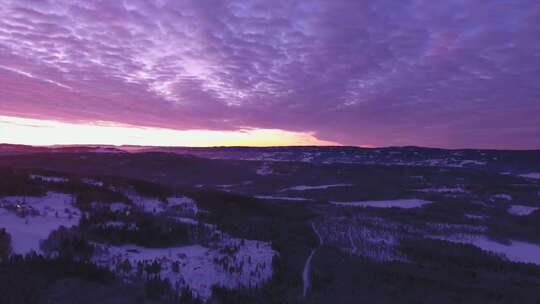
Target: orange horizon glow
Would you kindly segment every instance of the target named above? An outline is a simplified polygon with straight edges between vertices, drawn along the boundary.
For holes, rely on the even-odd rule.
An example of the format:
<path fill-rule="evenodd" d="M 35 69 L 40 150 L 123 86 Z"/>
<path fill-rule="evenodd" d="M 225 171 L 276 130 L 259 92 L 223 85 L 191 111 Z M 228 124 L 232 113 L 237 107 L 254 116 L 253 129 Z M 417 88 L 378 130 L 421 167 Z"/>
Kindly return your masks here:
<path fill-rule="evenodd" d="M 103 122 L 98 122 L 94 124 L 81 124 L 48 120 L 24 118 L 0 115 L 0 143 L 32 145 L 37 146 L 68 145 L 105 145 L 176 146 L 202 147 L 223 146 L 255 146 L 260 147 L 267 146 L 340 145 L 334 142 L 317 139 L 312 132 L 294 132 L 278 129 L 244 129 L 232 131 L 200 130 L 196 129 L 190 130 L 177 130 L 161 128 L 141 127 Z"/>

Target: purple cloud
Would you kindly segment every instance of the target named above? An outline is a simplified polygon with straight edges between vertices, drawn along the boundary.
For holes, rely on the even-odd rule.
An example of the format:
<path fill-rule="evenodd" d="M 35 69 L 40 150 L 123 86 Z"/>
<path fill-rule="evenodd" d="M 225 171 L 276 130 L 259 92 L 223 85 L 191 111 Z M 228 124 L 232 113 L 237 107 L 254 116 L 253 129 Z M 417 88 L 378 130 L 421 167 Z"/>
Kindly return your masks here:
<path fill-rule="evenodd" d="M 315 132 L 318 138 L 354 145 L 424 145 L 450 147 L 540 148 L 540 2 L 532 0 L 498 1 L 491 0 L 434 2 L 425 0 L 384 1 L 278 1 L 36 1 L 2 0 L 0 8 L 0 114 L 25 117 L 57 119 L 75 122 L 105 121 L 180 129 L 233 130 L 246 127 Z"/>

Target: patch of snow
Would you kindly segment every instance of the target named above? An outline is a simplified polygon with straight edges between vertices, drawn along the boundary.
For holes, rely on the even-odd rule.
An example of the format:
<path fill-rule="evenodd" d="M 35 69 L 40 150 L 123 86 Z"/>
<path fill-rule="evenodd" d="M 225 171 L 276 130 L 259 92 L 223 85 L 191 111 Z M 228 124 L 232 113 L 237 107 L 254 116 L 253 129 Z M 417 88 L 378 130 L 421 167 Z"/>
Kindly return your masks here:
<path fill-rule="evenodd" d="M 532 179 L 540 179 L 540 172 L 531 172 L 533 173 L 523 174 L 519 175 L 519 176 Z"/>
<path fill-rule="evenodd" d="M 458 166 L 475 165 L 480 165 L 478 166 L 485 165 L 486 165 L 486 163 L 485 161 L 467 160 L 462 160 L 459 164 Z"/>
<path fill-rule="evenodd" d="M 471 219 L 475 219 L 480 220 L 486 219 L 489 217 L 485 215 L 468 214 L 464 214 L 465 218 Z"/>
<path fill-rule="evenodd" d="M 289 197 L 271 196 L 266 195 L 262 196 L 255 196 L 255 198 L 267 200 L 280 200 L 297 201 L 311 201 L 311 199 L 304 198 L 300 197 Z"/>
<path fill-rule="evenodd" d="M 443 187 L 439 188 L 429 188 L 419 189 L 415 191 L 424 192 L 445 193 L 466 193 L 466 192 L 463 188 L 457 187 Z"/>
<path fill-rule="evenodd" d="M 49 192 L 43 197 L 22 197 L 18 196 L 6 197 L 0 199 L 0 228 L 4 228 L 12 235 L 12 242 L 13 252 L 17 254 L 25 254 L 33 251 L 40 252 L 39 242 L 47 238 L 52 231 L 57 229 L 62 226 L 69 227 L 77 225 L 80 217 L 80 210 L 72 206 L 73 196 L 66 194 Z"/>
<path fill-rule="evenodd" d="M 230 188 L 235 186 L 238 184 L 224 184 L 222 185 L 215 185 L 215 187 L 222 188 Z"/>
<path fill-rule="evenodd" d="M 113 212 L 118 212 L 128 210 L 132 207 L 131 206 L 121 202 L 111 203 L 91 202 L 91 207 L 95 209 L 108 209 L 112 211 Z"/>
<path fill-rule="evenodd" d="M 129 230 L 135 231 L 139 229 L 135 223 L 127 223 L 119 221 L 108 221 L 100 225 L 104 227 L 111 227 L 126 228 Z"/>
<path fill-rule="evenodd" d="M 267 175 L 271 175 L 273 172 L 272 168 L 266 163 L 265 163 L 262 165 L 256 171 L 257 175 L 265 176 Z"/>
<path fill-rule="evenodd" d="M 349 249 L 351 253 L 369 258 L 378 261 L 399 261 L 404 260 L 397 248 L 399 232 L 394 228 L 384 226 L 388 224 L 385 222 L 374 227 L 368 226 L 350 226 L 343 230 L 340 234 L 345 243 L 345 248 Z"/>
<path fill-rule="evenodd" d="M 83 183 L 99 187 L 103 187 L 104 185 L 104 183 L 100 181 L 98 181 L 91 179 L 85 178 L 81 180 Z"/>
<path fill-rule="evenodd" d="M 463 234 L 484 233 L 489 229 L 484 226 L 475 225 L 459 224 L 453 224 L 437 222 L 427 222 L 425 226 L 424 230 L 426 230 L 436 234 L 440 235 Z"/>
<path fill-rule="evenodd" d="M 122 211 L 129 209 L 130 209 L 130 206 L 124 203 L 111 203 L 109 207 L 111 211 L 115 212 Z"/>
<path fill-rule="evenodd" d="M 417 208 L 433 202 L 425 200 L 417 199 L 398 199 L 396 200 L 391 200 L 369 201 L 365 201 L 343 202 L 332 201 L 329 203 L 340 206 L 361 207 L 389 208 L 394 208 L 392 207 L 407 209 L 413 208 Z"/>
<path fill-rule="evenodd" d="M 508 210 L 509 213 L 514 215 L 523 216 L 528 215 L 534 212 L 539 209 L 540 209 L 539 207 L 534 207 L 522 205 L 511 205 L 509 209 Z"/>
<path fill-rule="evenodd" d="M 170 218 L 177 221 L 181 223 L 192 225 L 198 225 L 199 223 L 199 221 L 191 218 L 186 217 L 182 217 L 172 216 L 168 218 Z"/>
<path fill-rule="evenodd" d="M 103 226 L 110 227 L 124 227 L 125 225 L 125 223 L 120 221 L 108 221 L 103 223 Z"/>
<path fill-rule="evenodd" d="M 495 194 L 490 197 L 490 200 L 502 200 L 511 201 L 513 197 L 507 194 Z"/>
<path fill-rule="evenodd" d="M 159 213 L 165 211 L 165 204 L 161 201 L 159 199 L 153 198 L 144 197 L 134 194 L 127 194 L 128 198 L 131 199 L 135 206 L 139 207 L 141 209 L 146 212 L 151 213 Z"/>
<path fill-rule="evenodd" d="M 69 179 L 61 177 L 46 176 L 38 175 L 30 175 L 29 178 L 33 180 L 37 180 L 46 182 L 57 183 L 65 183 L 69 181 Z"/>
<path fill-rule="evenodd" d="M 117 149 L 106 147 L 97 147 L 93 149 L 92 148 L 91 152 L 98 153 L 113 153 L 117 154 L 120 153 L 124 153 L 126 152 Z"/>
<path fill-rule="evenodd" d="M 352 184 L 347 184 L 344 183 L 340 184 L 335 184 L 323 185 L 311 186 L 303 185 L 295 186 L 283 189 L 278 192 L 282 192 L 290 190 L 297 191 L 314 190 L 331 188 L 336 187 L 349 187 L 354 185 Z"/>
<path fill-rule="evenodd" d="M 197 215 L 199 211 L 197 205 L 197 203 L 192 199 L 188 197 L 182 196 L 180 197 L 169 197 L 167 200 L 167 208 L 171 208 L 173 207 L 176 209 L 180 209 L 183 213 L 193 215 L 193 216 Z"/>

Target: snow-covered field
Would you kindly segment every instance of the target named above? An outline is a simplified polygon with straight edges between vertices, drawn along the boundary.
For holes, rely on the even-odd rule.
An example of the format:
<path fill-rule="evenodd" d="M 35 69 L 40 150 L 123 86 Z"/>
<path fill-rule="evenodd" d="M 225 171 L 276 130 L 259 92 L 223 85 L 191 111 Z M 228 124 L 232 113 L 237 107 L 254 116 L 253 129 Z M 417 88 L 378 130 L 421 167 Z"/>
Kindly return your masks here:
<path fill-rule="evenodd" d="M 510 214 L 522 216 L 528 215 L 534 212 L 539 209 L 540 209 L 539 207 L 534 207 L 522 205 L 511 205 L 508 211 Z"/>
<path fill-rule="evenodd" d="M 227 288 L 255 287 L 272 277 L 272 259 L 277 254 L 272 248 L 270 243 L 258 241 L 232 238 L 222 233 L 217 233 L 219 240 L 206 245 L 196 245 L 158 249 L 141 247 L 133 245 L 115 246 L 96 244 L 99 248 L 92 259 L 97 264 L 108 267 L 126 278 L 137 275 L 137 263 L 150 264 L 155 261 L 161 264 L 159 276 L 170 280 L 173 286 L 187 287 L 204 301 L 211 296 L 212 286 L 217 285 Z M 50 233 L 62 226 L 69 227 L 77 225 L 81 216 L 81 211 L 72 205 L 74 198 L 68 194 L 49 192 L 44 197 L 28 197 L 16 196 L 0 198 L 0 228 L 5 228 L 12 237 L 13 252 L 17 254 L 25 254 L 33 251 L 40 252 L 40 241 L 47 239 Z M 131 195 L 136 205 L 151 213 L 173 209 L 175 214 L 187 214 L 195 216 L 198 211 L 196 202 L 189 197 L 171 197 L 164 202 L 154 199 Z M 96 202 L 91 206 L 111 208 L 111 210 L 123 210 L 132 207 L 123 203 L 104 204 Z M 109 221 L 101 224 L 110 227 L 123 227 L 127 225 L 133 229 L 138 228 L 132 224 L 116 221 Z M 200 223 L 191 217 L 171 216 L 180 222 L 192 225 Z M 132 265 L 128 274 L 119 266 L 127 260 Z M 211 229 L 217 229 L 214 225 L 204 224 Z"/>
<path fill-rule="evenodd" d="M 290 187 L 281 190 L 278 192 L 290 191 L 288 190 L 298 191 L 315 190 L 332 188 L 337 187 L 349 187 L 354 185 L 352 184 L 332 184 L 328 185 L 320 185 L 314 186 L 302 185 Z"/>
<path fill-rule="evenodd" d="M 357 207 L 365 207 L 386 208 L 402 208 L 404 209 L 417 208 L 433 202 L 425 200 L 419 199 L 398 199 L 396 200 L 388 200 L 366 201 L 343 202 L 333 201 L 329 203 L 340 206 Z"/>
<path fill-rule="evenodd" d="M 532 179 L 540 179 L 540 172 L 533 172 L 531 173 L 525 174 L 519 175 L 519 176 Z"/>
<path fill-rule="evenodd" d="M 80 216 L 80 210 L 76 208 L 72 205 L 73 197 L 70 195 L 52 192 L 48 192 L 45 197 L 26 197 L 16 196 L 0 198 L 0 228 L 4 228 L 12 235 L 12 245 L 14 253 L 21 254 L 25 254 L 34 251 L 39 252 L 39 241 L 47 238 L 52 231 L 57 229 L 61 226 L 70 227 L 78 224 Z"/>
<path fill-rule="evenodd" d="M 234 239 L 230 238 L 220 241 L 207 246 L 197 245 L 159 249 L 147 248 L 131 245 L 115 247 L 111 246 L 104 246 L 101 255 L 94 258 L 95 262 L 118 272 L 118 265 L 126 260 L 132 265 L 130 273 L 124 273 L 125 276 L 136 276 L 137 262 L 146 263 L 157 261 L 161 263 L 160 277 L 169 279 L 173 286 L 188 287 L 199 297 L 205 301 L 211 296 L 212 286 L 216 285 L 228 288 L 249 287 L 255 287 L 272 277 L 272 260 L 276 253 L 271 247 L 270 243 L 258 241 Z M 174 269 L 173 264 L 178 265 L 178 272 Z"/>
<path fill-rule="evenodd" d="M 456 235 L 448 237 L 433 237 L 435 238 L 442 239 L 453 242 L 471 244 L 483 250 L 502 255 L 512 262 L 532 263 L 540 266 L 540 245 L 519 241 L 513 240 L 512 239 L 508 245 L 491 240 L 484 236 L 480 235 Z"/>

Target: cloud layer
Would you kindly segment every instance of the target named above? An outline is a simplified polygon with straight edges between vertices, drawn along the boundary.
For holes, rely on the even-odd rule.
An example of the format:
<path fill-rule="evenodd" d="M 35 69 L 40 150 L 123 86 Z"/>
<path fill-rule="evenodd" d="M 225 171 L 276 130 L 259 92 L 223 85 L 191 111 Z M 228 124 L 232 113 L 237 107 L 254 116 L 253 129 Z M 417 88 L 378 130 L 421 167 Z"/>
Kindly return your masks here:
<path fill-rule="evenodd" d="M 107 121 L 134 125 L 180 129 L 236 130 L 242 128 L 268 128 L 315 133 L 318 138 L 354 145 L 425 145 L 451 147 L 540 147 L 540 2 L 533 0 L 496 1 L 490 0 L 467 1 L 392 0 L 234 1 L 219 0 L 191 1 L 40 1 L 0 0 L 0 114 L 24 117 L 54 119 L 72 122 Z"/>

